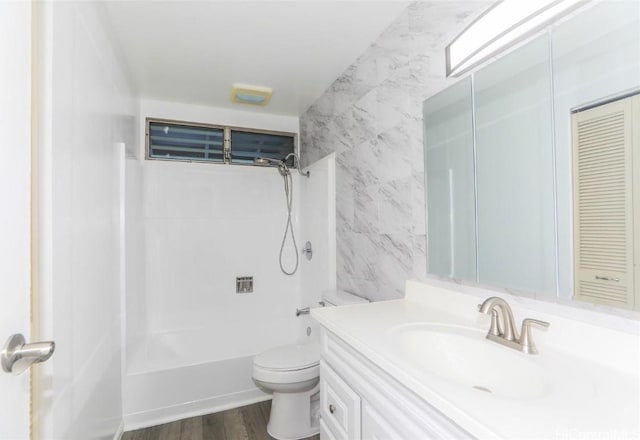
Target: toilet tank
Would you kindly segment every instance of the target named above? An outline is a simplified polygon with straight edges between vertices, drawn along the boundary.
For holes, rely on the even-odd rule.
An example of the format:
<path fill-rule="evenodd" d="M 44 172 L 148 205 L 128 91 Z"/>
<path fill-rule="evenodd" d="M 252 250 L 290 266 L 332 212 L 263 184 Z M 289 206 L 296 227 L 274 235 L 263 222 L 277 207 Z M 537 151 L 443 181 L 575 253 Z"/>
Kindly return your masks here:
<path fill-rule="evenodd" d="M 352 293 L 340 290 L 333 290 L 329 291 L 324 291 L 322 295 L 322 299 L 324 303 L 324 306 L 335 306 L 353 304 L 367 303 L 371 302 L 368 299 L 360 297 Z"/>

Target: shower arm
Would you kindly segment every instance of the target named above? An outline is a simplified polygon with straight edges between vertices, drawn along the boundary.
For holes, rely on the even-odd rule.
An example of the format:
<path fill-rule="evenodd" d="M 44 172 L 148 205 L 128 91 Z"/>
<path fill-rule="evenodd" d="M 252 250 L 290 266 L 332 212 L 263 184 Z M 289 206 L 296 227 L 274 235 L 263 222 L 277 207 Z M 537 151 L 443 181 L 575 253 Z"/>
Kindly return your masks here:
<path fill-rule="evenodd" d="M 300 161 L 298 157 L 295 153 L 289 153 L 286 157 L 280 160 L 270 158 L 266 157 L 258 157 L 254 158 L 254 165 L 261 166 L 266 166 L 270 164 L 278 164 L 286 172 L 290 171 L 286 164 L 286 161 L 293 156 L 294 160 L 294 166 L 298 166 L 296 168 L 299 174 L 303 176 L 310 177 L 310 171 L 302 172 L 300 168 Z"/>
<path fill-rule="evenodd" d="M 296 154 L 292 152 L 287 155 L 282 161 L 284 163 L 292 157 L 294 158 L 294 166 L 296 166 L 296 168 L 299 174 L 308 178 L 310 177 L 310 171 L 302 172 L 301 169 L 299 157 Z"/>

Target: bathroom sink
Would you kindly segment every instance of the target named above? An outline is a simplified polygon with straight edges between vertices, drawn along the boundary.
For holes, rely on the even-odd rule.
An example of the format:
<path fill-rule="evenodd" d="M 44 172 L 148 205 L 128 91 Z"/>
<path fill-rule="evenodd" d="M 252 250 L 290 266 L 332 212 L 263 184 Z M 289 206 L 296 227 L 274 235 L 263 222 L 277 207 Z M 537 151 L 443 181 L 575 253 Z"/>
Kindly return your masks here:
<path fill-rule="evenodd" d="M 440 324 L 403 324 L 391 329 L 392 342 L 403 358 L 415 367 L 451 383 L 493 396 L 511 399 L 533 399 L 543 397 L 551 393 L 553 386 L 542 368 L 535 363 L 536 356 L 524 354 L 489 341 L 485 338 L 486 332 L 474 328 Z"/>

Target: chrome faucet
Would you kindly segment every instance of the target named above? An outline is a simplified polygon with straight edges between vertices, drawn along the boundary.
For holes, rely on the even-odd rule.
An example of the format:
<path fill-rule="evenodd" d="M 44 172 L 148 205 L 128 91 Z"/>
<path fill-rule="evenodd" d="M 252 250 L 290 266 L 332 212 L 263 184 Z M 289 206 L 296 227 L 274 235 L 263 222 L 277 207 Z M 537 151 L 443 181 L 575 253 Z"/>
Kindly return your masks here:
<path fill-rule="evenodd" d="M 521 333 L 519 337 L 515 324 L 515 320 L 511 309 L 507 302 L 503 299 L 498 297 L 490 297 L 477 307 L 480 313 L 491 314 L 491 323 L 486 338 L 493 341 L 511 348 L 530 354 L 537 354 L 537 349 L 532 339 L 530 329 L 533 324 L 545 327 L 549 327 L 550 323 L 540 320 L 527 318 L 522 321 Z"/>

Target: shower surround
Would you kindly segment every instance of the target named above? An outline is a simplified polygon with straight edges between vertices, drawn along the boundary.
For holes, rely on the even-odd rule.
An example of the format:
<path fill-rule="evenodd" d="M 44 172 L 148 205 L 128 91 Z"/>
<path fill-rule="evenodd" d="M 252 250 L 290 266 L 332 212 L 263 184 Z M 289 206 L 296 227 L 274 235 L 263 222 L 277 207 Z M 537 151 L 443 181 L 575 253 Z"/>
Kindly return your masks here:
<path fill-rule="evenodd" d="M 337 234 L 337 284 L 339 289 L 350 291 L 373 300 L 402 298 L 406 279 L 423 279 L 426 273 L 426 246 L 422 125 L 422 101 L 455 82 L 445 78 L 445 47 L 460 29 L 488 6 L 489 0 L 461 2 L 428 1 L 411 3 L 392 24 L 325 92 L 300 118 L 300 141 L 303 164 L 310 164 L 332 152 L 336 152 Z"/>
<path fill-rule="evenodd" d="M 293 191 L 292 221 L 299 247 L 307 241 L 313 242 L 314 254 L 312 261 L 302 257 L 295 276 L 286 276 L 280 271 L 278 258 L 287 212 L 282 177 L 275 168 L 175 161 L 128 159 L 126 171 L 126 331 L 123 379 L 123 406 L 125 429 L 131 430 L 271 398 L 252 381 L 253 356 L 269 348 L 308 339 L 306 328 L 314 325 L 310 316 L 296 316 L 295 309 L 317 305 L 324 290 L 335 290 L 335 193 L 335 159 L 330 155 L 309 167 L 311 178 L 292 173 Z M 259 127 L 274 131 L 296 132 L 299 118 L 153 100 L 141 100 L 139 114 L 143 117 L 225 124 L 238 127 Z M 237 295 L 235 279 L 241 276 L 254 276 L 254 291 Z M 283 254 L 284 267 L 291 268 L 295 263 L 295 255 L 289 240 Z M 140 124 L 140 138 L 145 139 L 144 125 Z M 142 148 L 137 157 L 145 157 Z"/>

